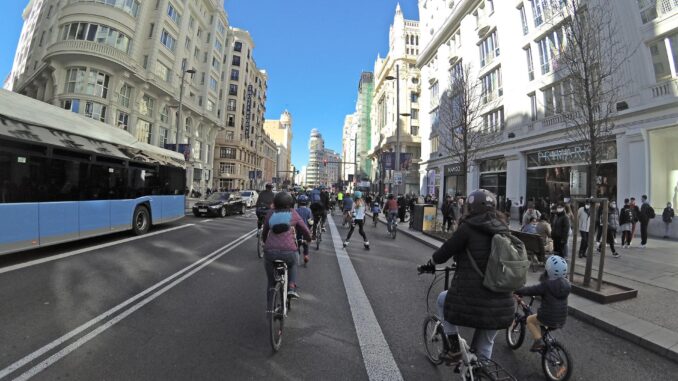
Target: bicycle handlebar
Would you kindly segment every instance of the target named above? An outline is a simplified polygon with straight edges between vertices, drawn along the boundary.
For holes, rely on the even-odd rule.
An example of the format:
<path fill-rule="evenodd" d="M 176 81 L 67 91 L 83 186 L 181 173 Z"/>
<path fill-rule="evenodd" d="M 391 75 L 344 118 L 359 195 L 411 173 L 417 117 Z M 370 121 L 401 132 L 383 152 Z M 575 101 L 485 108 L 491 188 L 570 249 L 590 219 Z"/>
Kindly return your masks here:
<path fill-rule="evenodd" d="M 419 274 L 427 273 L 432 274 L 433 274 L 437 272 L 445 272 L 456 271 L 456 263 L 449 266 L 447 266 L 443 268 L 437 268 L 433 265 L 426 264 L 417 266 L 417 270 Z"/>

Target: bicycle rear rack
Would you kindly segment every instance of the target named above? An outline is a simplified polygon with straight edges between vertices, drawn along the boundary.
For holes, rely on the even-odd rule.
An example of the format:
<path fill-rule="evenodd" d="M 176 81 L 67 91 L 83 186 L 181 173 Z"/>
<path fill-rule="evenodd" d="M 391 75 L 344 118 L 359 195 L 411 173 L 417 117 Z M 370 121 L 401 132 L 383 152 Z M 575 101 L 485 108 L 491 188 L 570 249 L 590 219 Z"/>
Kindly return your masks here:
<path fill-rule="evenodd" d="M 478 361 L 482 370 L 491 380 L 496 381 L 516 381 L 518 380 L 514 377 L 503 368 L 499 364 L 493 360 L 484 358 L 479 358 Z"/>

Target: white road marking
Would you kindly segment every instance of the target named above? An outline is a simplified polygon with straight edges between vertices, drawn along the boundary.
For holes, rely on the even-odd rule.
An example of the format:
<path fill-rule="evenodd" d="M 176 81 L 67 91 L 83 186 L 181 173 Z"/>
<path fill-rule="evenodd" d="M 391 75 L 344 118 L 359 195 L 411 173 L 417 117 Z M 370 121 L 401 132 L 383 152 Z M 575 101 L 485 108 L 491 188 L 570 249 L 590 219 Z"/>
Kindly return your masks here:
<path fill-rule="evenodd" d="M 216 250 L 205 257 L 177 272 L 89 321 L 12 364 L 4 369 L 0 370 L 0 380 L 29 363 L 95 325 L 105 320 L 110 319 L 103 324 L 33 367 L 17 378 L 17 380 L 26 380 L 42 371 L 54 363 L 77 349 L 84 344 L 153 300 L 200 270 L 234 249 L 253 236 L 256 230 L 252 230 L 228 244 Z M 115 317 L 110 318 L 116 313 L 131 305 L 132 306 Z M 157 288 L 162 288 L 155 292 Z M 145 296 L 153 292 L 150 296 Z"/>
<path fill-rule="evenodd" d="M 81 249 L 61 254 L 35 260 L 11 266 L 0 268 L 0 274 L 9 272 L 28 267 L 69 257 L 85 253 L 91 251 L 109 247 L 124 243 L 146 238 L 165 233 L 184 228 L 194 226 L 194 224 L 187 224 L 143 235 L 124 239 Z"/>
<path fill-rule="evenodd" d="M 328 218 L 334 247 L 348 299 L 354 324 L 368 376 L 371 381 L 382 380 L 397 381 L 403 378 L 374 313 L 363 287 L 352 263 L 346 251 L 343 247 L 341 237 L 332 218 Z"/>
<path fill-rule="evenodd" d="M 209 219 L 201 221 L 204 223 L 208 222 L 213 221 L 212 219 Z"/>

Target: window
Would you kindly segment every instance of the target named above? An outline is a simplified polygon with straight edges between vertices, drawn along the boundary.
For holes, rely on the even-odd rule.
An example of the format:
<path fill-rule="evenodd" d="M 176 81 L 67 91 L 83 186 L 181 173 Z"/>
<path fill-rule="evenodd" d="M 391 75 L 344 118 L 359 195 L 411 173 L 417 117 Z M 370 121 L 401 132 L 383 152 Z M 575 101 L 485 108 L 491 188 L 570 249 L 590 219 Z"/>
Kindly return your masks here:
<path fill-rule="evenodd" d="M 491 101 L 503 95 L 502 86 L 501 72 L 501 68 L 499 67 L 493 70 L 489 73 L 480 78 L 481 83 L 482 87 L 482 98 L 483 104 Z"/>
<path fill-rule="evenodd" d="M 195 24 L 195 20 L 193 16 L 191 16 L 193 15 L 189 16 L 189 27 L 190 29 L 194 29 Z"/>
<path fill-rule="evenodd" d="M 52 11 L 53 9 L 53 5 L 50 5 L 50 6 L 47 13 L 46 17 L 48 20 L 51 16 Z"/>
<path fill-rule="evenodd" d="M 647 23 L 657 18 L 658 14 L 657 5 L 658 1 L 654 0 L 637 0 L 638 6 L 640 11 L 641 19 L 643 23 Z M 666 5 L 669 9 L 672 7 L 671 0 L 667 1 L 662 1 L 662 3 L 666 3 Z M 677 4 L 673 4 L 678 7 L 678 2 Z"/>
<path fill-rule="evenodd" d="M 239 70 L 237 69 L 232 69 L 231 72 L 231 77 L 230 75 L 231 80 L 236 81 L 240 80 L 239 79 Z"/>
<path fill-rule="evenodd" d="M 174 7 L 171 2 L 168 5 L 167 13 L 170 18 L 171 19 L 178 25 L 180 24 L 181 20 L 181 16 Z"/>
<path fill-rule="evenodd" d="M 483 132 L 489 133 L 492 132 L 498 132 L 504 128 L 504 112 L 503 107 L 501 107 L 488 113 L 483 115 Z"/>
<path fill-rule="evenodd" d="M 102 122 L 106 122 L 106 107 L 102 104 L 96 102 L 90 101 L 85 102 L 85 110 L 84 115 L 93 119 L 98 120 Z"/>
<path fill-rule="evenodd" d="M 121 10 L 136 18 L 138 14 L 140 3 L 138 0 L 78 0 L 84 2 L 94 2 L 110 6 Z M 51 12 L 51 5 L 50 10 Z"/>
<path fill-rule="evenodd" d="M 530 104 L 531 120 L 535 122 L 538 118 L 538 112 L 536 94 L 531 92 L 528 96 L 530 100 Z"/>
<path fill-rule="evenodd" d="M 133 88 L 127 84 L 126 83 L 121 87 L 119 95 L 119 101 L 120 105 L 124 107 L 129 108 L 130 104 L 130 100 Z"/>
<path fill-rule="evenodd" d="M 201 79 L 200 84 L 203 85 L 205 84 L 206 73 L 205 72 L 201 72 Z"/>
<path fill-rule="evenodd" d="M 141 115 L 148 116 L 152 116 L 154 107 L 155 100 L 145 93 L 142 98 L 139 101 L 139 111 Z"/>
<path fill-rule="evenodd" d="M 528 46 L 528 47 L 524 49 L 526 54 L 527 62 L 528 74 L 528 78 L 530 81 L 534 80 L 534 75 L 533 60 L 532 55 L 531 46 Z"/>
<path fill-rule="evenodd" d="M 171 35 L 166 31 L 168 30 L 163 29 L 160 40 L 163 45 L 169 49 L 169 50 L 174 51 L 176 43 L 176 39 Z"/>
<path fill-rule="evenodd" d="M 232 175 L 235 174 L 235 164 L 233 163 L 220 163 L 220 174 Z"/>
<path fill-rule="evenodd" d="M 674 76 L 678 76 L 678 73 L 672 73 L 671 58 L 673 61 L 673 68 L 675 69 L 678 64 L 678 33 L 674 33 L 674 34 L 653 42 L 649 44 L 649 49 L 651 56 L 656 81 L 659 82 L 666 80 Z"/>
<path fill-rule="evenodd" d="M 523 31 L 523 35 L 527 35 L 529 31 L 526 13 L 525 8 L 522 3 L 518 9 L 520 13 L 522 27 Z"/>
<path fill-rule="evenodd" d="M 41 36 L 39 42 L 39 46 L 40 48 L 43 44 L 44 39 L 45 37 L 46 31 L 43 31 L 41 34 Z"/>
<path fill-rule="evenodd" d="M 229 99 L 227 105 L 227 111 L 236 111 L 237 101 L 234 99 Z"/>
<path fill-rule="evenodd" d="M 217 79 L 212 76 L 210 76 L 210 79 L 209 86 L 211 90 L 216 91 L 217 89 Z"/>
<path fill-rule="evenodd" d="M 129 116 L 130 115 L 125 112 L 119 111 L 118 114 L 117 122 L 116 126 L 121 129 L 127 131 L 129 127 Z"/>
<path fill-rule="evenodd" d="M 202 35 L 202 30 L 199 26 L 196 33 L 197 38 L 199 39 Z"/>
<path fill-rule="evenodd" d="M 217 25 L 217 30 L 219 34 L 223 35 L 225 32 L 225 27 L 221 20 L 218 20 Z"/>
<path fill-rule="evenodd" d="M 530 0 L 534 21 L 535 26 L 540 26 L 544 21 L 543 15 L 544 11 L 544 2 L 549 1 L 547 0 Z"/>
<path fill-rule="evenodd" d="M 239 52 L 243 51 L 242 50 L 242 42 L 236 41 L 234 44 L 234 51 Z"/>
<path fill-rule="evenodd" d="M 151 123 L 141 119 L 137 119 L 136 130 L 136 136 L 137 140 L 141 142 L 150 144 L 151 138 L 151 127 L 152 127 Z"/>
<path fill-rule="evenodd" d="M 79 113 L 79 109 L 80 101 L 79 99 L 66 99 L 62 101 L 62 108 L 69 110 L 75 113 Z"/>
<path fill-rule="evenodd" d="M 418 120 L 419 118 L 418 113 L 419 115 L 419 110 L 417 109 L 411 109 L 411 119 L 414 120 Z"/>
<path fill-rule="evenodd" d="M 229 89 L 229 95 L 232 95 L 237 96 L 238 94 L 238 85 L 232 84 L 230 84 Z"/>
<path fill-rule="evenodd" d="M 486 65 L 492 62 L 500 53 L 498 42 L 496 29 L 488 36 L 483 40 L 479 46 L 481 67 Z"/>
<path fill-rule="evenodd" d="M 156 64 L 156 69 L 155 74 L 161 79 L 166 82 L 170 82 L 171 76 L 171 71 L 167 66 L 163 64 L 159 61 L 157 61 Z"/>
<path fill-rule="evenodd" d="M 197 47 L 195 47 L 194 50 L 194 59 L 196 59 L 197 60 L 200 54 L 200 49 Z"/>
<path fill-rule="evenodd" d="M 235 127 L 235 115 L 233 114 L 228 114 L 227 117 L 227 126 L 230 127 Z"/>
<path fill-rule="evenodd" d="M 159 131 L 159 140 L 158 145 L 163 148 L 166 146 L 169 140 L 168 138 L 169 136 L 169 130 L 165 128 L 160 128 Z"/>
<path fill-rule="evenodd" d="M 148 38 L 152 38 L 153 36 L 155 24 L 153 23 L 151 23 L 150 26 Z"/>
<path fill-rule="evenodd" d="M 185 42 L 185 49 L 190 51 L 191 41 L 192 40 L 188 37 L 186 37 Z"/>
<path fill-rule="evenodd" d="M 223 44 L 216 38 L 215 37 L 214 47 L 217 51 L 222 52 L 223 46 Z"/>
<path fill-rule="evenodd" d="M 558 56 L 565 44 L 563 29 L 557 28 L 550 32 L 543 38 L 537 42 L 539 46 L 541 70 L 542 74 L 546 74 L 552 70 L 550 69 L 557 70 L 558 66 Z"/>
<path fill-rule="evenodd" d="M 160 119 L 162 123 L 168 123 L 169 119 L 169 109 L 167 105 L 165 105 L 161 108 L 160 113 Z"/>
<path fill-rule="evenodd" d="M 238 56 L 234 55 L 232 59 L 232 65 L 235 66 L 240 66 L 240 56 Z"/>
<path fill-rule="evenodd" d="M 103 98 L 107 98 L 108 92 L 108 88 L 110 77 L 105 73 L 94 70 L 87 71 L 87 68 L 72 68 L 67 70 L 65 90 L 66 93 L 78 93 L 96 96 Z"/>
<path fill-rule="evenodd" d="M 221 147 L 220 150 L 220 158 L 225 159 L 236 159 L 236 151 L 238 151 L 234 148 L 228 147 Z"/>
<path fill-rule="evenodd" d="M 104 25 L 85 23 L 72 23 L 70 24 L 66 24 L 62 27 L 61 38 L 63 40 L 81 40 L 92 41 L 97 43 L 111 46 L 126 53 L 128 53 L 131 40 L 123 33 Z"/>
<path fill-rule="evenodd" d="M 431 101 L 431 107 L 437 107 L 439 103 L 440 99 L 439 98 L 439 84 L 437 81 L 430 87 Z"/>
<path fill-rule="evenodd" d="M 418 103 L 419 95 L 417 92 L 411 92 L 410 96 L 412 97 L 410 99 L 411 103 Z"/>

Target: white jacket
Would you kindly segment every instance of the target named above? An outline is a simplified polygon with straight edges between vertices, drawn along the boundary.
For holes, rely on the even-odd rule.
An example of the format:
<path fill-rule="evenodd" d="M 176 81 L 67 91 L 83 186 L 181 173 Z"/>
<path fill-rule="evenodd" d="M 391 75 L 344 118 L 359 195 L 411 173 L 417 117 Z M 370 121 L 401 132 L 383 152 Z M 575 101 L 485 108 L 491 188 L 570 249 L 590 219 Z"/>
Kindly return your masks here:
<path fill-rule="evenodd" d="M 589 230 L 590 219 L 590 215 L 586 212 L 585 207 L 584 208 L 583 206 L 579 208 L 578 213 L 577 220 L 578 218 L 578 227 L 579 231 L 588 232 Z"/>

